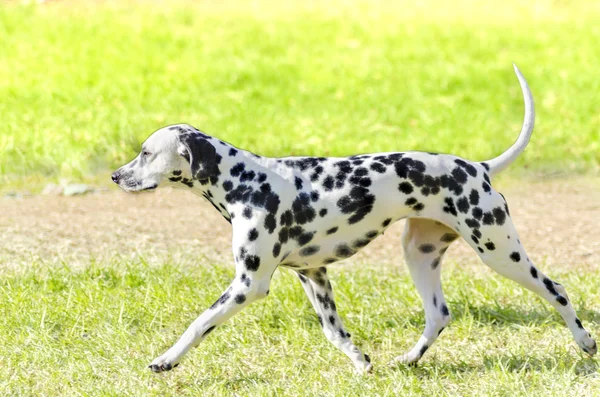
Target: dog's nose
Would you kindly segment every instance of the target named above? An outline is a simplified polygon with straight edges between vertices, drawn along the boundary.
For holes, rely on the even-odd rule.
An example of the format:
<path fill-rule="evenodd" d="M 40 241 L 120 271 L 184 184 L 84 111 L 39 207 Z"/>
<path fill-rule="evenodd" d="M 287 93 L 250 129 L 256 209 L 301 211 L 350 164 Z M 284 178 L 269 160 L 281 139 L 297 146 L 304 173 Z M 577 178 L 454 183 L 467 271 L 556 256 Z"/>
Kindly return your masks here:
<path fill-rule="evenodd" d="M 120 176 L 121 175 L 117 172 L 116 172 L 112 174 L 112 180 L 114 183 L 118 183 Z"/>

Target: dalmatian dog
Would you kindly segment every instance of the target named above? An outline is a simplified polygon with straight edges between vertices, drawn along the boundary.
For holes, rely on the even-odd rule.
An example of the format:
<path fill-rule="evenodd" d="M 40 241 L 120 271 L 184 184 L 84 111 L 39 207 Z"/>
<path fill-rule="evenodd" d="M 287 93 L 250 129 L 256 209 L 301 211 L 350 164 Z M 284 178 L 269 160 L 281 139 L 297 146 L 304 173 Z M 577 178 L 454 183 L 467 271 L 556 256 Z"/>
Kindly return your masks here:
<path fill-rule="evenodd" d="M 450 313 L 442 291 L 440 275 L 444 253 L 455 240 L 461 236 L 492 269 L 543 297 L 560 313 L 580 348 L 591 356 L 597 352 L 596 343 L 579 320 L 563 285 L 553 281 L 530 261 L 515 229 L 504 197 L 492 188 L 491 178 L 512 163 L 528 144 L 534 125 L 533 99 L 525 79 L 515 65 L 525 103 L 524 124 L 516 142 L 500 156 L 486 162 L 473 162 L 452 155 L 420 152 L 397 152 L 364 154 L 341 158 L 323 157 L 296 157 L 270 158 L 257 155 L 210 136 L 187 124 L 172 125 L 157 130 L 143 143 L 140 155 L 112 175 L 112 180 L 127 192 L 151 191 L 163 185 L 185 188 L 209 201 L 233 227 L 232 247 L 236 270 L 235 278 L 215 303 L 198 317 L 171 348 L 148 366 L 154 372 L 168 371 L 177 366 L 184 355 L 226 321 L 251 303 L 267 296 L 272 275 L 279 266 L 296 272 L 329 341 L 349 357 L 359 372 L 372 371 L 371 359 L 353 343 L 338 314 L 326 266 L 352 256 L 400 219 L 407 219 L 402 241 L 406 262 L 424 306 L 426 321 L 424 332 L 412 349 L 396 359 L 402 363 L 415 364 L 432 345 L 450 320 Z"/>

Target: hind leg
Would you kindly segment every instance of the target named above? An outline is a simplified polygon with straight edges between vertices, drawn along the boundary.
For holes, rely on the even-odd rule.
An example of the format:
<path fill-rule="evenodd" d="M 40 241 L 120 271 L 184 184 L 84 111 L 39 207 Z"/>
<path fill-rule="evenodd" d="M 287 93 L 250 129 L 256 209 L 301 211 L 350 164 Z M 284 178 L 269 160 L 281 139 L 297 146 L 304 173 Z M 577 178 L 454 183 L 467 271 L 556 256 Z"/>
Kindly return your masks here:
<path fill-rule="evenodd" d="M 307 295 L 316 312 L 324 333 L 329 341 L 351 359 L 359 373 L 371 372 L 373 368 L 368 355 L 362 353 L 360 349 L 354 345 L 350 338 L 351 334 L 346 331 L 340 318 L 337 312 L 337 307 L 334 301 L 333 292 L 325 267 L 309 269 L 298 271 L 298 276 Z"/>
<path fill-rule="evenodd" d="M 407 265 L 415 285 L 424 305 L 426 323 L 424 332 L 416 344 L 409 352 L 396 358 L 396 361 L 414 365 L 434 342 L 450 320 L 450 314 L 443 295 L 440 278 L 442 257 L 448 247 L 458 236 L 455 231 L 440 223 L 429 219 L 420 219 L 414 218 L 407 220 L 402 239 L 405 258 Z"/>
<path fill-rule="evenodd" d="M 588 354 L 593 355 L 597 352 L 596 343 L 584 328 L 569 300 L 565 288 L 547 277 L 530 261 L 522 245 L 508 212 L 508 208 L 502 196 L 494 190 L 485 195 L 486 206 L 490 211 L 475 209 L 473 218 L 465 218 L 465 224 L 459 227 L 460 233 L 477 252 L 484 263 L 500 274 L 516 282 L 547 300 L 560 314 L 566 323 L 579 347 Z M 497 204 L 490 207 L 490 203 Z"/>

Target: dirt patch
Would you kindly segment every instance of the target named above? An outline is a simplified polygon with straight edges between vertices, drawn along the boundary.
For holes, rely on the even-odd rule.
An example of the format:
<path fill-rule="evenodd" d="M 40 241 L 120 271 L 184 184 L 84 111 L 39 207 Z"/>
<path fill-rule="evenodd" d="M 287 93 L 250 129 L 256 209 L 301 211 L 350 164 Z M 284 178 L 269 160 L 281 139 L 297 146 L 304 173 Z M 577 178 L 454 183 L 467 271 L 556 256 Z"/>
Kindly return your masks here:
<path fill-rule="evenodd" d="M 163 189 L 151 194 L 128 194 L 118 191 L 79 197 L 61 197 L 37 196 L 29 198 L 0 200 L 0 267 L 6 269 L 27 266 L 32 263 L 80 265 L 95 261 L 144 258 L 148 262 L 163 262 L 167 260 L 188 263 L 206 262 L 230 263 L 231 226 L 204 199 L 180 190 Z M 521 239 L 534 262 L 563 266 L 571 266 L 597 270 L 600 259 L 600 180 L 579 179 L 569 181 L 561 180 L 519 184 L 514 182 L 502 189 L 507 199 Z M 401 220 L 348 262 L 378 264 L 399 264 L 403 262 L 400 241 L 403 225 Z M 452 245 L 448 256 L 450 261 L 472 264 L 480 261 L 464 240 Z"/>

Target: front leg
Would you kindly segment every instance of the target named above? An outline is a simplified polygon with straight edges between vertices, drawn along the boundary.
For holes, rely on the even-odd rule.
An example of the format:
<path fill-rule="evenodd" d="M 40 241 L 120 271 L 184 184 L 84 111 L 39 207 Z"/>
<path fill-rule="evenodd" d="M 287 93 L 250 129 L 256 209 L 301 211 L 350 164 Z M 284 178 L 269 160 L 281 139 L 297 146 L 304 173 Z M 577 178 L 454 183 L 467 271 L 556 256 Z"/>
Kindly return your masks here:
<path fill-rule="evenodd" d="M 183 356 L 193 347 L 195 347 L 210 333 L 217 327 L 239 312 L 252 302 L 264 297 L 268 294 L 270 279 L 275 267 L 267 268 L 267 264 L 263 264 L 260 269 L 256 267 L 257 256 L 252 257 L 253 262 L 246 266 L 244 259 L 238 256 L 235 279 L 217 301 L 208 309 L 201 314 L 188 328 L 176 343 L 165 353 L 153 361 L 148 367 L 154 372 L 161 372 L 170 370 L 178 365 Z"/>

